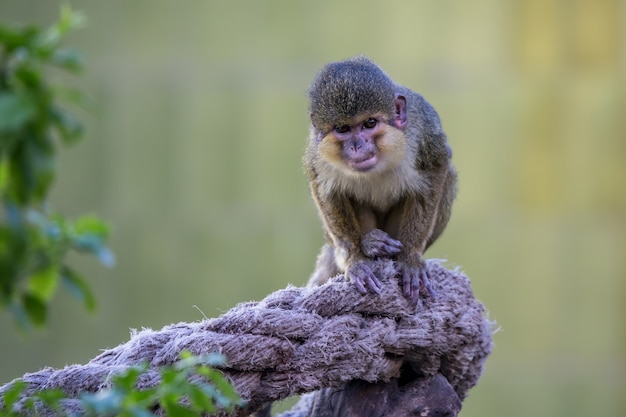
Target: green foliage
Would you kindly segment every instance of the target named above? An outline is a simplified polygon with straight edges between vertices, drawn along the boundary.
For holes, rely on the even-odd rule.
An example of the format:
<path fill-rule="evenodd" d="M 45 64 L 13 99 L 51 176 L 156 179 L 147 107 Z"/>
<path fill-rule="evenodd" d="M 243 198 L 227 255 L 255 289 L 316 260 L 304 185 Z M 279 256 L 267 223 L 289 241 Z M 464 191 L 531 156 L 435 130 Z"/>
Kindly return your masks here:
<path fill-rule="evenodd" d="M 79 400 L 86 416 L 152 417 L 156 408 L 164 410 L 166 415 L 188 417 L 199 417 L 208 413 L 213 413 L 220 409 L 230 409 L 244 404 L 230 384 L 218 370 L 213 367 L 225 364 L 224 358 L 217 354 L 194 356 L 187 352 L 182 352 L 180 361 L 173 365 L 159 369 L 160 381 L 155 387 L 140 391 L 136 389 L 137 382 L 151 370 L 145 365 L 133 367 L 111 378 L 111 387 L 94 394 L 83 394 Z M 23 410 L 16 412 L 14 408 L 26 387 L 25 382 L 19 381 L 6 392 L 3 400 L 4 406 L 0 411 L 0 417 L 14 417 L 33 414 L 37 403 L 42 404 L 55 410 L 62 416 L 61 401 L 66 398 L 61 391 L 55 390 L 42 391 L 27 399 Z"/>
<path fill-rule="evenodd" d="M 82 136 L 83 126 L 69 111 L 59 105 L 60 98 L 80 105 L 85 101 L 81 91 L 54 87 L 47 82 L 46 70 L 54 68 L 61 71 L 74 73 L 81 69 L 81 57 L 76 51 L 60 48 L 61 39 L 71 30 L 81 25 L 82 17 L 67 8 L 62 8 L 60 21 L 47 30 L 32 27 L 13 29 L 0 25 L 0 308 L 9 308 L 22 326 L 46 324 L 48 304 L 61 286 L 84 303 L 87 310 L 95 309 L 95 299 L 84 279 L 64 262 L 68 252 L 75 251 L 94 255 L 103 265 L 110 266 L 114 264 L 114 255 L 105 245 L 109 228 L 96 217 L 89 215 L 71 221 L 59 214 L 48 213 L 46 199 L 55 174 L 55 152 L 58 144 L 71 145 Z M 160 382 L 155 387 L 139 391 L 136 387 L 141 378 L 154 371 L 144 365 L 131 368 L 111 378 L 111 387 L 94 394 L 84 394 L 78 399 L 86 416 L 119 416 L 148 417 L 157 408 L 163 409 L 167 415 L 198 416 L 242 404 L 231 385 L 214 367 L 225 363 L 219 354 L 194 357 L 185 352 L 177 364 L 159 369 Z M 20 380 L 3 394 L 0 416 L 36 415 L 43 405 L 63 416 L 62 405 L 67 396 L 60 390 L 45 390 L 21 401 L 27 385 Z"/>
<path fill-rule="evenodd" d="M 73 114 L 59 104 L 60 101 L 81 105 L 86 101 L 81 91 L 53 86 L 47 80 L 49 70 L 77 73 L 82 67 L 81 55 L 76 51 L 62 48 L 61 41 L 68 32 L 82 25 L 83 17 L 67 8 L 62 8 L 60 21 L 46 30 L 30 27 L 13 29 L 0 24 L 0 308 L 10 309 L 22 327 L 45 324 L 48 304 L 61 284 L 82 301 L 87 310 L 94 310 L 95 300 L 84 279 L 64 261 L 70 250 L 93 254 L 106 266 L 114 264 L 113 253 L 104 245 L 108 235 L 107 226 L 95 216 L 87 216 L 71 221 L 58 214 L 51 214 L 47 208 L 46 199 L 54 178 L 56 149 L 58 144 L 68 145 L 77 141 L 83 133 L 83 126 Z"/>

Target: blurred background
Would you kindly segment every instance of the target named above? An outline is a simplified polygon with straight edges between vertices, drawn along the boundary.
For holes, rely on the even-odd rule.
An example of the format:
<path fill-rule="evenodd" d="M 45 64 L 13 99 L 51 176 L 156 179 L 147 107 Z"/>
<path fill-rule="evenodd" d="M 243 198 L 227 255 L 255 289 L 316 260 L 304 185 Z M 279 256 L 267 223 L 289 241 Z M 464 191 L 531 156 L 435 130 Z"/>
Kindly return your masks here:
<path fill-rule="evenodd" d="M 364 53 L 379 63 L 395 80 L 423 94 L 440 113 L 460 176 L 459 194 L 446 232 L 426 255 L 444 259 L 468 273 L 476 293 L 500 328 L 483 376 L 464 404 L 463 416 L 626 416 L 626 216 L 626 0 L 410 1 L 314 1 L 171 1 L 127 2 L 112 0 L 97 2 L 71 1 L 73 8 L 87 14 L 88 26 L 72 35 L 69 44 L 84 51 L 86 68 L 78 83 L 95 101 L 95 111 L 79 114 L 88 126 L 86 139 L 76 147 L 62 150 L 51 206 L 71 216 L 94 211 L 112 225 L 116 268 L 106 269 L 92 259 L 77 258 L 72 262 L 87 278 L 99 301 L 98 311 L 90 315 L 68 294 L 59 294 L 51 308 L 46 330 L 20 334 L 8 312 L 0 313 L 0 384 L 42 367 L 86 362 L 104 349 L 128 341 L 130 328 L 159 328 L 170 323 L 217 316 L 240 302 L 258 299 L 289 284 L 305 285 L 323 236 L 300 164 L 308 130 L 306 88 L 317 70 L 325 63 Z M 50 24 L 58 18 L 60 1 L 1 0 L 0 19 L 4 24 Z"/>

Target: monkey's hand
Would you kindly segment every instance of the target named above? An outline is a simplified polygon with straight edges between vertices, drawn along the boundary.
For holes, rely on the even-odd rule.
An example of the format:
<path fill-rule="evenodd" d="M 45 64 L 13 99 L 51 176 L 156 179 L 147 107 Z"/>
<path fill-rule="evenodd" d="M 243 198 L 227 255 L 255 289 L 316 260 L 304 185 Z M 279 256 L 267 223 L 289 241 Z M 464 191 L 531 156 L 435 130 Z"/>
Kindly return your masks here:
<path fill-rule="evenodd" d="M 375 275 L 369 260 L 362 259 L 364 260 L 358 260 L 349 265 L 344 275 L 352 282 L 353 282 L 357 289 L 362 294 L 366 294 L 368 290 L 377 294 L 381 294 L 382 285 L 378 278 Z"/>
<path fill-rule="evenodd" d="M 429 279 L 425 267 L 424 261 L 420 258 L 418 264 L 412 264 L 405 262 L 399 262 L 399 270 L 402 277 L 403 294 L 413 303 L 417 305 L 418 300 L 421 292 L 428 297 L 434 298 L 434 293 L 430 285 Z"/>
<path fill-rule="evenodd" d="M 393 239 L 385 232 L 379 229 L 372 229 L 364 234 L 361 239 L 361 245 L 364 255 L 369 258 L 388 257 L 398 254 L 402 248 L 402 244 L 400 241 Z"/>

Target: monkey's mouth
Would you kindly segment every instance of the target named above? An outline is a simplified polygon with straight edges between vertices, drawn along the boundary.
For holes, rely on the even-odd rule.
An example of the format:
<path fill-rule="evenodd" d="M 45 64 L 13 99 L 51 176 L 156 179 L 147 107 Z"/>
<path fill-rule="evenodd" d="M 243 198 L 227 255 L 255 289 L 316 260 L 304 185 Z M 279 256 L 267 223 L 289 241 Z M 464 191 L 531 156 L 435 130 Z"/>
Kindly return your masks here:
<path fill-rule="evenodd" d="M 369 171 L 370 169 L 374 168 L 378 161 L 377 155 L 373 153 L 373 155 L 361 158 L 354 159 L 350 161 L 349 165 L 353 170 L 361 172 Z"/>

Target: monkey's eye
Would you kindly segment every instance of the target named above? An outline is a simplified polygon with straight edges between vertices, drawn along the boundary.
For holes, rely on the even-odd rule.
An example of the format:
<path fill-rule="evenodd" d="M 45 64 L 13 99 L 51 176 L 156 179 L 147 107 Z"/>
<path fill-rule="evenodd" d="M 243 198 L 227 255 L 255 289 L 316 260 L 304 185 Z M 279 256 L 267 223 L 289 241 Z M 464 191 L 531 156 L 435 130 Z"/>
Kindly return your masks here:
<path fill-rule="evenodd" d="M 363 122 L 363 127 L 367 129 L 371 129 L 375 127 L 377 124 L 377 120 L 374 118 L 370 118 Z"/>
<path fill-rule="evenodd" d="M 339 125 L 341 126 L 336 126 L 334 129 L 336 133 L 341 133 L 339 134 L 347 133 L 350 129 L 351 128 L 347 125 Z"/>

